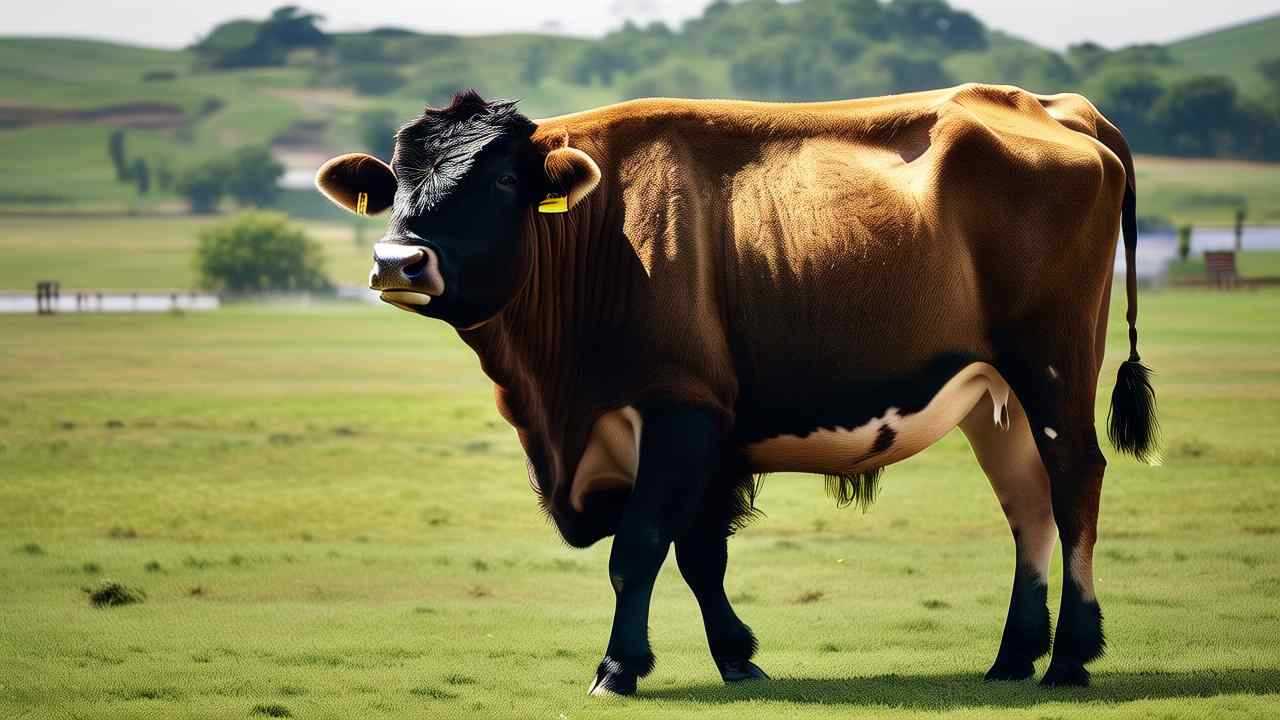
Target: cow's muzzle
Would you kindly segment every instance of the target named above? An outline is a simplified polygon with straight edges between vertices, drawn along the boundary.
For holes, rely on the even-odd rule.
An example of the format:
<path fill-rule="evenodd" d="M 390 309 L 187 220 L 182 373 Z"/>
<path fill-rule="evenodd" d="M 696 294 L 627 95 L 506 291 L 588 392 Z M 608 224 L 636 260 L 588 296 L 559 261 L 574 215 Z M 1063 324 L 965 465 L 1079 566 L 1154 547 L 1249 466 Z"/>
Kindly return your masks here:
<path fill-rule="evenodd" d="M 430 302 L 431 298 L 442 295 L 445 289 L 437 255 L 431 248 L 421 245 L 405 245 L 387 242 L 380 242 L 374 245 L 374 265 L 370 275 L 370 288 L 381 291 L 380 297 L 384 301 L 403 309 L 414 311 Z"/>

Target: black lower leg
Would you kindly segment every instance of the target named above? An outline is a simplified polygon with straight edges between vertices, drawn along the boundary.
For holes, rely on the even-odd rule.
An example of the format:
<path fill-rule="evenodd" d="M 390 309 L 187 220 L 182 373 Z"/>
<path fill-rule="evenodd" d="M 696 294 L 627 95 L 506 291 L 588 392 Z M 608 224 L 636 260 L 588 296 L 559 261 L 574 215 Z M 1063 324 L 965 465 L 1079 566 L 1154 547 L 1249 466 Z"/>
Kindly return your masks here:
<path fill-rule="evenodd" d="M 730 682 L 768 677 L 763 670 L 750 661 L 757 649 L 757 640 L 749 627 L 738 618 L 731 605 L 724 587 L 724 578 L 727 566 L 727 532 L 717 532 L 712 528 L 697 528 L 676 542 L 676 555 L 681 573 L 697 599 L 702 615 L 711 654 L 724 680 Z"/>
<path fill-rule="evenodd" d="M 615 614 L 605 656 L 598 668 L 590 693 L 635 693 L 637 678 L 647 675 L 655 665 L 648 638 L 648 622 L 651 597 L 656 578 L 674 539 L 687 533 L 701 503 L 708 478 L 717 470 L 719 426 L 712 414 L 692 409 L 655 409 L 644 412 L 645 427 L 640 450 L 640 470 L 617 530 L 610 555 L 609 572 L 616 599 Z"/>
<path fill-rule="evenodd" d="M 986 675 L 987 680 L 1022 680 L 1034 675 L 1034 661 L 1048 653 L 1050 646 L 1050 619 L 1047 603 L 1047 585 L 1044 578 L 1032 568 L 1020 563 L 1016 567 L 1008 614 L 1000 647 L 996 660 Z"/>
<path fill-rule="evenodd" d="M 1105 650 L 1105 640 L 1102 623 L 1102 613 L 1096 599 L 1086 599 L 1078 584 L 1071 576 L 1069 567 L 1064 576 L 1063 590 L 1052 661 L 1041 682 L 1044 686 L 1088 686 L 1090 675 L 1084 664 L 1103 656 Z"/>

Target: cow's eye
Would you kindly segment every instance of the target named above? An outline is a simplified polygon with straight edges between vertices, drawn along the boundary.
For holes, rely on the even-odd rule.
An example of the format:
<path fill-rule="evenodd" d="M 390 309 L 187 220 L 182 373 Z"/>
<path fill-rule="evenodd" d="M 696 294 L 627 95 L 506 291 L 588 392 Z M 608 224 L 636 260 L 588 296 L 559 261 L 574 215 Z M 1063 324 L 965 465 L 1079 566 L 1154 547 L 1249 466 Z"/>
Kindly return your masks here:
<path fill-rule="evenodd" d="M 508 173 L 501 176 L 497 181 L 499 185 L 510 187 L 516 185 L 517 181 L 516 177 L 513 175 Z"/>

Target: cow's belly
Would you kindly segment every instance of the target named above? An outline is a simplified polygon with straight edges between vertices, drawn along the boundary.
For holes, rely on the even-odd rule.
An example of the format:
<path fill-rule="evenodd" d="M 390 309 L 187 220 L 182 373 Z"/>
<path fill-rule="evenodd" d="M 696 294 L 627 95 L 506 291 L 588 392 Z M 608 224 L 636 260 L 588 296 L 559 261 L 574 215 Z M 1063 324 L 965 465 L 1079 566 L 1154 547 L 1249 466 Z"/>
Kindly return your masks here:
<path fill-rule="evenodd" d="M 975 362 L 966 366 L 948 380 L 923 408 L 913 413 L 902 414 L 899 408 L 890 406 L 878 417 L 856 427 L 819 428 L 805 435 L 783 434 L 749 444 L 745 450 L 754 472 L 802 472 L 841 475 L 862 473 L 905 459 L 927 448 L 955 428 L 987 394 L 992 398 L 994 409 L 993 423 L 1000 424 L 1007 422 L 1006 408 L 1010 387 L 994 367 L 984 362 Z"/>

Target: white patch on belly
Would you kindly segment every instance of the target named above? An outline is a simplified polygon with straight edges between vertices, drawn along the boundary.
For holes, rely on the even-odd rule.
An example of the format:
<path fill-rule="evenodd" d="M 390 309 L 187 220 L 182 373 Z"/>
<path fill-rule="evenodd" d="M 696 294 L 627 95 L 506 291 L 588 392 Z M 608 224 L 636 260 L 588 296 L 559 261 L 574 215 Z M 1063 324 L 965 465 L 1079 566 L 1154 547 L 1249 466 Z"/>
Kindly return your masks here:
<path fill-rule="evenodd" d="M 1058 433 L 1054 428 L 1046 426 L 1043 430 L 1045 435 L 1050 439 L 1055 439 L 1058 437 Z"/>
<path fill-rule="evenodd" d="M 799 472 L 823 474 L 853 474 L 865 472 L 903 460 L 927 448 L 955 428 L 987 394 L 992 398 L 994 425 L 1007 430 L 1009 421 L 1007 407 L 1010 391 L 1009 385 L 989 363 L 975 362 L 962 369 L 945 384 L 921 411 L 902 416 L 898 407 L 891 407 L 881 416 L 855 428 L 818 429 L 804 437 L 793 435 L 781 435 L 748 445 L 747 453 L 753 470 L 759 472 Z M 888 448 L 878 452 L 874 451 L 876 439 L 886 426 L 894 432 L 893 442 Z"/>
<path fill-rule="evenodd" d="M 642 418 L 634 407 L 627 406 L 605 413 L 597 419 L 592 429 L 586 449 L 575 471 L 570 493 L 570 501 L 575 510 L 582 512 L 584 508 L 584 499 L 593 492 L 620 487 L 630 488 L 634 485 L 639 463 L 639 449 L 642 427 Z"/>

